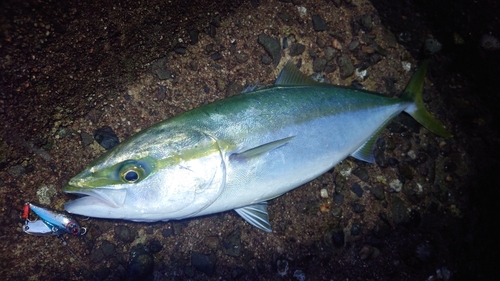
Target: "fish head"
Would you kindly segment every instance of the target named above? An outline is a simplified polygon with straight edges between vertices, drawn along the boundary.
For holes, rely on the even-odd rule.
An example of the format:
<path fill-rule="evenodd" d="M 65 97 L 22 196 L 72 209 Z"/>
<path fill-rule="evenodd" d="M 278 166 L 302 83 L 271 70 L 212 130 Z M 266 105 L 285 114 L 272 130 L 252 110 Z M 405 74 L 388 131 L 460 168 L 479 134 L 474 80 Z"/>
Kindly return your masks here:
<path fill-rule="evenodd" d="M 215 139 L 201 132 L 179 128 L 162 128 L 161 123 L 132 137 L 98 158 L 79 174 L 70 180 L 63 190 L 65 192 L 84 196 L 65 204 L 65 208 L 68 212 L 85 216 L 93 217 L 139 221 L 163 221 L 188 217 L 204 209 L 216 199 L 222 191 L 225 181 L 225 166 L 219 146 Z"/>

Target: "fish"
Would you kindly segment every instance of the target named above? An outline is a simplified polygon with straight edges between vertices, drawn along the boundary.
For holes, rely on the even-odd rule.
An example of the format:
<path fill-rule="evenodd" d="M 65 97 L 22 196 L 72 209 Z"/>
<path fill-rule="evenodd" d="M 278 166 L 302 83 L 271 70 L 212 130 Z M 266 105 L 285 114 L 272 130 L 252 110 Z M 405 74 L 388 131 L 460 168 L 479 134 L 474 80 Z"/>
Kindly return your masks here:
<path fill-rule="evenodd" d="M 178 220 L 234 210 L 251 225 L 267 232 L 272 231 L 267 208 L 267 202 L 318 177 L 349 156 L 374 164 L 373 148 L 377 139 L 388 123 L 403 111 L 407 113 L 430 131 L 442 137 L 452 137 L 451 133 L 425 109 L 422 94 L 428 61 L 424 62 L 415 72 L 400 98 L 390 98 L 368 91 L 318 82 L 303 74 L 290 60 L 284 67 L 273 85 L 265 87 L 250 86 L 240 94 L 204 105 L 156 124 L 138 133 L 99 157 L 80 173 L 71 179 L 63 189 L 65 193 L 83 196 L 65 204 L 64 209 L 70 213 L 91 217 L 146 222 Z"/>
<path fill-rule="evenodd" d="M 22 228 L 25 233 L 37 236 L 60 235 L 68 233 L 77 236 L 86 235 L 86 228 L 80 226 L 78 222 L 71 216 L 62 212 L 56 211 L 27 202 L 24 207 L 22 218 L 26 220 Z M 33 221 L 29 220 L 29 211 L 32 210 L 40 219 Z"/>

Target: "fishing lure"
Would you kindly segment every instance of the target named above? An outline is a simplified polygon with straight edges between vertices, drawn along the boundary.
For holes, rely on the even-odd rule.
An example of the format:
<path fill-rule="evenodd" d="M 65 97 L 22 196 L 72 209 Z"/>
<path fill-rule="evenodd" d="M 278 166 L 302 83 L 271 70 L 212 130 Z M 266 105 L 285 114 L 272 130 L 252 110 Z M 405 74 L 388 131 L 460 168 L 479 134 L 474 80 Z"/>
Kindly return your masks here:
<path fill-rule="evenodd" d="M 60 235 L 67 233 L 77 236 L 80 236 L 86 234 L 86 228 L 80 226 L 76 220 L 71 216 L 65 213 L 59 212 L 38 206 L 31 203 L 26 203 L 24 206 L 21 218 L 25 219 L 25 225 L 23 225 L 23 231 L 28 234 L 39 236 Z M 29 211 L 32 210 L 41 219 L 33 221 L 29 220 Z"/>

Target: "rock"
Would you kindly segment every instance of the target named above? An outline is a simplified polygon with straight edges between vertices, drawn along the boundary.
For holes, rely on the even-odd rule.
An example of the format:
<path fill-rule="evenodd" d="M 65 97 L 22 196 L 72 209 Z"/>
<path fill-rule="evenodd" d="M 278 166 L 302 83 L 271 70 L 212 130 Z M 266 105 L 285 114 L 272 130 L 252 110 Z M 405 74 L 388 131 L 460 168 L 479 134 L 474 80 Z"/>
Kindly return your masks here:
<path fill-rule="evenodd" d="M 341 78 L 345 79 L 346 78 L 352 76 L 354 73 L 354 67 L 352 63 L 351 59 L 348 55 L 344 54 L 342 54 L 338 59 L 337 61 L 339 66 L 340 74 Z"/>
<path fill-rule="evenodd" d="M 218 248 L 220 243 L 219 238 L 216 236 L 209 236 L 204 239 L 204 243 L 209 249 L 214 250 Z"/>
<path fill-rule="evenodd" d="M 14 178 L 16 178 L 20 176 L 25 173 L 25 168 L 21 165 L 14 165 L 16 166 L 9 167 L 7 170 L 8 173 Z"/>
<path fill-rule="evenodd" d="M 480 44 L 483 49 L 487 51 L 493 51 L 500 50 L 500 40 L 497 38 L 489 34 L 486 34 L 482 36 L 480 40 Z"/>
<path fill-rule="evenodd" d="M 372 18 L 370 14 L 366 14 L 361 17 L 360 22 L 361 26 L 364 31 L 369 32 L 371 31 L 373 27 Z"/>
<path fill-rule="evenodd" d="M 197 44 L 199 41 L 199 37 L 198 39 L 199 33 L 197 30 L 191 30 L 189 33 L 190 40 L 190 44 L 193 45 Z"/>
<path fill-rule="evenodd" d="M 95 131 L 94 134 L 94 138 L 97 142 L 100 145 L 107 150 L 108 150 L 119 144 L 119 140 L 118 137 L 111 127 L 107 126 L 103 126 Z"/>
<path fill-rule="evenodd" d="M 215 61 L 219 60 L 223 58 L 223 55 L 219 52 L 217 52 L 215 53 L 210 56 L 211 59 Z"/>
<path fill-rule="evenodd" d="M 409 218 L 405 204 L 399 197 L 395 196 L 392 199 L 392 209 L 391 207 L 392 212 L 392 216 L 394 224 L 403 224 L 408 222 Z"/>
<path fill-rule="evenodd" d="M 325 233 L 324 240 L 325 244 L 329 245 L 330 246 L 340 247 L 344 246 L 345 236 L 343 230 L 339 228 L 335 227 L 328 229 Z"/>
<path fill-rule="evenodd" d="M 358 183 L 354 183 L 352 187 L 351 186 L 351 191 L 357 195 L 357 197 L 361 198 L 364 192 L 360 185 Z"/>
<path fill-rule="evenodd" d="M 327 62 L 327 60 L 323 58 L 315 58 L 313 62 L 313 71 L 318 73 L 323 71 L 325 69 Z"/>
<path fill-rule="evenodd" d="M 80 135 L 82 143 L 83 146 L 87 146 L 93 143 L 94 141 L 94 140 L 93 136 L 84 131 L 82 131 L 82 133 Z"/>
<path fill-rule="evenodd" d="M 297 43 L 293 45 L 292 46 L 290 49 L 290 56 L 295 57 L 293 56 L 297 56 L 301 54 L 305 51 L 305 45 L 298 43 Z"/>
<path fill-rule="evenodd" d="M 152 72 L 159 78 L 157 79 L 164 80 L 169 79 L 171 74 L 170 70 L 168 69 L 167 68 L 168 61 L 166 57 L 164 57 L 157 60 L 157 61 L 153 63 L 152 68 Z"/>
<path fill-rule="evenodd" d="M 160 241 L 156 240 L 157 239 L 153 239 L 151 240 L 150 240 L 147 246 L 148 251 L 154 254 L 160 252 L 162 250 L 163 246 Z"/>
<path fill-rule="evenodd" d="M 115 238 L 125 243 L 129 243 L 133 241 L 135 237 L 134 236 L 134 235 L 129 227 L 124 225 L 119 225 L 114 228 Z"/>
<path fill-rule="evenodd" d="M 361 226 L 359 222 L 355 222 L 352 226 L 350 232 L 352 236 L 357 236 L 361 234 Z"/>
<path fill-rule="evenodd" d="M 115 245 L 110 242 L 106 240 L 104 240 L 101 245 L 101 249 L 104 256 L 111 256 L 115 254 Z"/>
<path fill-rule="evenodd" d="M 324 51 L 325 59 L 328 61 L 332 61 L 334 59 L 336 52 L 336 51 L 333 47 L 327 46 L 329 47 L 326 47 Z"/>
<path fill-rule="evenodd" d="M 289 264 L 287 260 L 283 259 L 284 260 L 277 260 L 276 265 L 277 272 L 279 276 L 283 277 L 287 275 L 289 268 Z"/>
<path fill-rule="evenodd" d="M 182 47 L 178 47 L 174 49 L 174 52 L 177 54 L 183 55 L 186 54 L 186 48 Z"/>
<path fill-rule="evenodd" d="M 236 229 L 236 230 L 227 235 L 224 239 L 222 243 L 224 251 L 225 254 L 231 256 L 236 257 L 240 255 L 241 245 L 241 233 L 239 229 Z"/>
<path fill-rule="evenodd" d="M 191 263 L 193 267 L 202 272 L 208 276 L 212 276 L 215 270 L 216 262 L 215 256 L 211 255 L 207 255 L 200 253 L 196 252 L 192 252 L 191 255 Z"/>
<path fill-rule="evenodd" d="M 144 250 L 143 244 L 139 244 L 134 247 L 130 253 L 129 266 L 128 276 L 127 280 L 147 280 L 152 278 L 154 267 L 154 258 L 152 254 Z"/>
<path fill-rule="evenodd" d="M 365 211 L 365 206 L 362 204 L 356 202 L 352 202 L 351 204 L 352 208 L 355 213 L 361 213 Z"/>
<path fill-rule="evenodd" d="M 248 61 L 249 57 L 249 55 L 245 53 L 241 52 L 243 53 L 237 53 L 235 56 L 238 63 L 243 63 Z"/>
<path fill-rule="evenodd" d="M 370 190 L 370 191 L 374 197 L 378 200 L 383 200 L 385 199 L 385 195 L 383 187 L 381 184 L 375 184 Z"/>
<path fill-rule="evenodd" d="M 258 37 L 258 43 L 263 46 L 265 50 L 271 57 L 273 61 L 275 66 L 277 66 L 281 59 L 281 55 L 280 44 L 278 40 L 278 39 L 272 37 L 265 34 L 260 34 Z"/>
<path fill-rule="evenodd" d="M 369 176 L 365 169 L 358 167 L 353 172 L 354 176 L 355 175 L 363 181 L 366 182 L 370 181 L 369 180 Z"/>
<path fill-rule="evenodd" d="M 321 16 L 317 15 L 313 15 L 312 18 L 313 27 L 314 31 L 324 31 L 329 30 L 329 27 L 326 22 Z"/>

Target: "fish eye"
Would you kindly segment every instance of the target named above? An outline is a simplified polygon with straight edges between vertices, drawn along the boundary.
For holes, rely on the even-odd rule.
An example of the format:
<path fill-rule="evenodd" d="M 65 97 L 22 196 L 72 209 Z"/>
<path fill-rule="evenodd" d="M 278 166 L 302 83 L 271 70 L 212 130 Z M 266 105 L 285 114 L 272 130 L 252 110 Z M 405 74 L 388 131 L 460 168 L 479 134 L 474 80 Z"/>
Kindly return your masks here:
<path fill-rule="evenodd" d="M 130 170 L 125 172 L 123 177 L 126 181 L 130 182 L 134 182 L 138 180 L 139 179 L 139 175 L 136 171 L 132 170 Z"/>
<path fill-rule="evenodd" d="M 120 171 L 120 177 L 123 182 L 128 183 L 134 183 L 139 181 L 145 178 L 146 174 L 145 170 L 141 164 L 135 161 L 128 161 L 121 166 Z"/>

